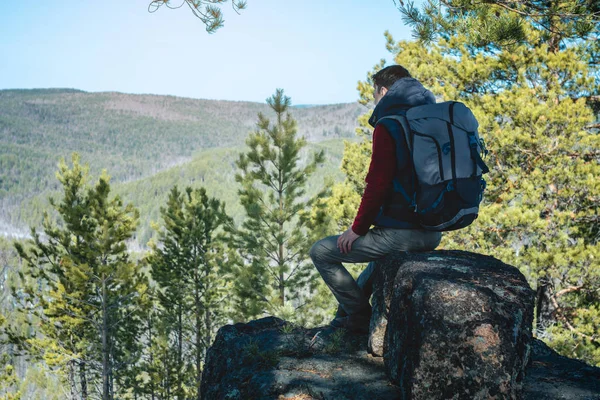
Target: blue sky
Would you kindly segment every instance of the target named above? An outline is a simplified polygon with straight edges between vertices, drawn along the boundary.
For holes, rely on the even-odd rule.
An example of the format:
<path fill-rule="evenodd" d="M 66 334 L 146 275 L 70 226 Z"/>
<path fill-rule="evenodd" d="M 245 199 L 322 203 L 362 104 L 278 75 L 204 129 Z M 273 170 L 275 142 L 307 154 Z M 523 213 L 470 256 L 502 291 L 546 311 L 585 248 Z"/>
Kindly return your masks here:
<path fill-rule="evenodd" d="M 248 8 L 238 15 L 231 10 L 231 2 L 224 6 L 225 26 L 212 35 L 206 33 L 204 25 L 185 7 L 174 11 L 163 7 L 153 14 L 147 11 L 149 0 L 111 0 L 95 1 L 55 0 L 40 2 L 29 0 L 2 0 L 0 6 L 0 88 L 74 88 L 89 91 L 116 91 L 130 93 L 148 93 L 210 99 L 238 100 L 263 102 L 278 88 L 283 88 L 294 104 L 326 104 L 355 101 L 358 97 L 356 85 L 382 57 L 391 62 L 391 56 L 385 49 L 384 30 L 389 30 L 396 40 L 410 38 L 410 29 L 404 26 L 393 0 L 248 0 Z"/>

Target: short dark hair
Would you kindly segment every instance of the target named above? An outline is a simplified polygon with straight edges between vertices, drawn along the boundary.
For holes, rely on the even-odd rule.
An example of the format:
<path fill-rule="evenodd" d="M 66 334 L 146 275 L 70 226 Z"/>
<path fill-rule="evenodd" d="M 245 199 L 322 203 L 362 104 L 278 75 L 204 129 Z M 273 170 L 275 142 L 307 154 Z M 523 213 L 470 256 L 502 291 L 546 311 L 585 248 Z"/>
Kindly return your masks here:
<path fill-rule="evenodd" d="M 379 87 L 385 87 L 389 89 L 397 80 L 411 76 L 407 69 L 399 65 L 394 65 L 383 68 L 372 76 L 372 80 L 374 84 Z"/>

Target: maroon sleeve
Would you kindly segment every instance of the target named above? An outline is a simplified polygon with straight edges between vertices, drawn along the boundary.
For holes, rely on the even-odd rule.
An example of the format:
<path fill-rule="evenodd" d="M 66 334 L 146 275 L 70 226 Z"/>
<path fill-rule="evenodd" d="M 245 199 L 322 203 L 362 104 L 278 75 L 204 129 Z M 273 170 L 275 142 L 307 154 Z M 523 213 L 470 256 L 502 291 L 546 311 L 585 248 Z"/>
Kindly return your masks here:
<path fill-rule="evenodd" d="M 392 183 L 395 171 L 396 159 L 395 143 L 388 131 L 380 124 L 374 129 L 373 136 L 372 155 L 368 173 L 365 179 L 367 183 L 362 198 L 361 203 L 354 221 L 352 228 L 353 232 L 362 236 L 366 234 L 374 221 L 385 199 L 392 187 Z"/>

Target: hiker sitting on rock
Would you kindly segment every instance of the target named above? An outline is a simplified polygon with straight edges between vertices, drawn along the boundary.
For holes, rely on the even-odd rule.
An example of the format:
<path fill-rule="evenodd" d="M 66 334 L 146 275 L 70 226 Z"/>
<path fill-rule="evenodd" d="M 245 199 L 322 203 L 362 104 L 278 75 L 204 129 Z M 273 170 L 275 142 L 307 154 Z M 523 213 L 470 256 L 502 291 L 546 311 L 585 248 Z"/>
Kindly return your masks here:
<path fill-rule="evenodd" d="M 369 299 L 372 293 L 373 261 L 381 258 L 394 251 L 429 251 L 435 249 L 441 241 L 441 233 L 422 229 L 417 219 L 417 215 L 407 202 L 405 193 L 413 193 L 413 167 L 405 138 L 397 144 L 384 124 L 375 125 L 381 117 L 401 114 L 411 107 L 436 103 L 434 95 L 417 80 L 411 77 L 408 71 L 400 65 L 394 65 L 385 68 L 373 75 L 375 108 L 368 123 L 374 127 L 372 153 L 369 169 L 365 180 L 367 184 L 354 223 L 342 234 L 327 237 L 315 243 L 310 250 L 310 256 L 315 266 L 339 303 L 335 318 L 330 322 L 330 326 L 368 333 L 371 311 Z M 357 263 L 371 261 L 356 282 L 341 262 Z M 394 178 L 401 184 L 394 186 Z"/>

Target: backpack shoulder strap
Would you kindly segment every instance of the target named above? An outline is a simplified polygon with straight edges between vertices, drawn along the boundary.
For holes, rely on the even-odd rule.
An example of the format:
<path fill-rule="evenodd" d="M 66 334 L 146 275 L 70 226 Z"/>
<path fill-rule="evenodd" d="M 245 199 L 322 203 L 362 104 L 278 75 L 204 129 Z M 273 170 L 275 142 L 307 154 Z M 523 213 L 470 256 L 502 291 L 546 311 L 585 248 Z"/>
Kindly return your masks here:
<path fill-rule="evenodd" d="M 391 115 L 380 118 L 376 124 L 383 123 L 384 125 L 393 137 L 396 143 L 399 143 L 399 135 L 403 133 L 406 141 L 408 148 L 410 154 L 412 154 L 412 140 L 410 136 L 410 126 L 407 118 L 403 115 Z M 389 120 L 396 121 L 393 127 L 388 122 Z M 400 125 L 402 132 L 398 132 L 396 128 L 398 124 Z"/>
<path fill-rule="evenodd" d="M 412 163 L 412 140 L 410 136 L 411 130 L 405 115 L 391 115 L 380 118 L 377 122 L 376 126 L 380 123 L 384 125 L 394 140 L 396 147 L 396 152 L 397 156 L 403 153 L 401 148 L 402 144 L 401 135 L 403 135 L 407 144 L 409 157 L 409 162 Z M 409 195 L 404 188 L 395 177 L 393 181 L 394 188 L 396 191 L 401 193 L 411 208 L 415 208 L 416 202 L 415 195 Z M 412 169 L 413 172 L 411 177 L 413 189 L 415 187 L 416 179 L 414 167 Z M 400 160 L 397 160 L 398 168 L 400 165 Z"/>

